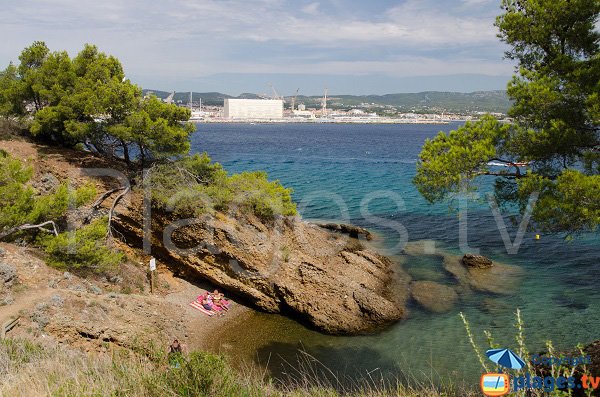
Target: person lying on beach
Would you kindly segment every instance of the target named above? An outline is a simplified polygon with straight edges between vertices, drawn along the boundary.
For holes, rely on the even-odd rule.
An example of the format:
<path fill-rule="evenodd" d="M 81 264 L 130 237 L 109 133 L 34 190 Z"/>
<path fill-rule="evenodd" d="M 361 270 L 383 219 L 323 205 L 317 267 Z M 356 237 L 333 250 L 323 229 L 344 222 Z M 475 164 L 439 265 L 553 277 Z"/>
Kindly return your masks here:
<path fill-rule="evenodd" d="M 211 300 L 209 300 L 209 298 L 205 296 L 200 302 L 204 309 L 208 311 L 213 314 L 218 314 L 219 312 L 219 310 L 217 310 Z"/>
<path fill-rule="evenodd" d="M 216 289 L 211 293 L 208 295 L 212 297 L 213 305 L 223 310 L 229 310 L 230 302 L 224 299 L 224 295 L 217 290 Z"/>

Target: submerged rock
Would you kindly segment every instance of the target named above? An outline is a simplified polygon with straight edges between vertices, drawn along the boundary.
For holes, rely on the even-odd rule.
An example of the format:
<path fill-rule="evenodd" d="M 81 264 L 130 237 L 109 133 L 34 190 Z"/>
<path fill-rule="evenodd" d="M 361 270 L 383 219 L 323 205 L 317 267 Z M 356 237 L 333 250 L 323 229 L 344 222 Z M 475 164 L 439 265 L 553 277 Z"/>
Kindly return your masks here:
<path fill-rule="evenodd" d="M 460 257 L 455 255 L 448 254 L 444 256 L 444 268 L 456 278 L 459 283 L 466 285 L 475 290 L 485 292 L 497 294 L 505 294 L 509 295 L 515 292 L 521 279 L 522 271 L 519 267 L 500 263 L 495 263 L 493 267 L 485 268 L 465 267 Z"/>
<path fill-rule="evenodd" d="M 485 269 L 492 267 L 494 263 L 490 259 L 480 255 L 465 254 L 462 259 L 462 263 L 466 266 L 470 268 Z"/>
<path fill-rule="evenodd" d="M 169 251 L 163 243 L 163 233 L 172 221 L 167 215 L 153 214 L 153 254 L 181 276 L 188 279 L 199 278 L 205 279 L 234 294 L 264 311 L 284 314 L 307 323 L 324 332 L 335 334 L 353 334 L 371 331 L 404 318 L 408 281 L 399 286 L 390 260 L 362 247 L 359 241 L 292 217 L 279 218 L 270 225 L 253 216 L 230 216 L 218 213 L 214 216 L 207 216 L 196 223 L 176 229 L 167 238 L 172 244 Z M 130 243 L 140 244 L 142 219 L 139 211 L 130 207 L 129 212 L 120 214 L 114 224 Z"/>
<path fill-rule="evenodd" d="M 436 242 L 429 240 L 422 240 L 410 242 L 405 246 L 404 251 L 405 255 L 414 256 L 425 255 L 437 257 L 441 259 L 443 264 L 443 270 L 449 273 L 457 282 L 456 288 L 461 294 L 466 293 L 471 290 L 496 294 L 513 294 L 517 289 L 522 277 L 522 271 L 520 267 L 497 262 L 493 262 L 489 259 L 482 256 L 467 254 L 463 256 L 456 255 L 436 247 Z"/>
<path fill-rule="evenodd" d="M 417 282 L 412 282 L 410 286 L 412 298 L 420 305 L 431 312 L 440 313 L 450 311 L 454 306 L 458 300 L 458 295 L 454 289 L 448 286 L 431 281 L 415 281 Z"/>

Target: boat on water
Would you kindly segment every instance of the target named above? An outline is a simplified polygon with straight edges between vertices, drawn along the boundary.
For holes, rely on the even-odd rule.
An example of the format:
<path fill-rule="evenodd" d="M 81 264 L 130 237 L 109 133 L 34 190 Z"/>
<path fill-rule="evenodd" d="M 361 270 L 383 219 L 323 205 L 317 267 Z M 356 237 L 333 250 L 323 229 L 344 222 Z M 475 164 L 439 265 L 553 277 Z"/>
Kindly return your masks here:
<path fill-rule="evenodd" d="M 491 161 L 486 164 L 490 166 L 509 167 L 526 167 L 530 165 L 530 162 L 505 162 Z"/>

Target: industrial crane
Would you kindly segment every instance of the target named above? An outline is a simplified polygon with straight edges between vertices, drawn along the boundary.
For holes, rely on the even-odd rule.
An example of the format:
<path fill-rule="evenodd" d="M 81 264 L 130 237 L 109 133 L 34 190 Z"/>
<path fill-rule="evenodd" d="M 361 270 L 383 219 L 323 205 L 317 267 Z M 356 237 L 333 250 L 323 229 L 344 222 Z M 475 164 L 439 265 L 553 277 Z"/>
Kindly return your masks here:
<path fill-rule="evenodd" d="M 275 87 L 272 83 L 269 83 L 269 85 L 271 88 L 273 92 L 273 99 L 282 100 L 285 104 L 285 102 L 284 98 L 280 96 Z"/>
<path fill-rule="evenodd" d="M 295 109 L 296 100 L 299 92 L 299 88 L 298 88 L 295 93 L 294 97 L 292 98 L 291 105 L 291 111 L 293 112 Z"/>

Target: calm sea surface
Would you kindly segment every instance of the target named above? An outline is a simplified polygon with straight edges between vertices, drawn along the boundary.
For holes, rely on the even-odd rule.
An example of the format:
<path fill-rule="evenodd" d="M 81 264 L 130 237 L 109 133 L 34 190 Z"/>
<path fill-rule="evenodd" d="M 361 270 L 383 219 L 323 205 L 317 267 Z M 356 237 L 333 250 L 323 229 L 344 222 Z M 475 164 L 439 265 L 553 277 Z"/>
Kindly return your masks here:
<path fill-rule="evenodd" d="M 254 314 L 215 345 L 221 351 L 268 366 L 275 376 L 293 375 L 298 362 L 317 360 L 342 379 L 371 378 L 407 375 L 435 380 L 451 378 L 477 384 L 480 371 L 458 313 L 462 311 L 470 321 L 476 340 L 484 351 L 487 346 L 483 330 L 490 330 L 501 346 L 516 348 L 514 311 L 520 307 L 526 326 L 526 336 L 530 350 L 542 349 L 546 340 L 551 339 L 556 347 L 568 349 L 580 342 L 587 343 L 600 337 L 600 247 L 598 235 L 586 236 L 569 243 L 560 237 L 543 235 L 540 241 L 534 241 L 534 233 L 527 233 L 517 254 L 509 255 L 489 206 L 481 202 L 469 205 L 468 238 L 469 246 L 498 261 L 523 267 L 524 275 L 516 294 L 505 296 L 478 293 L 463 297 L 450 313 L 432 314 L 412 305 L 407 319 L 378 334 L 354 337 L 335 337 L 322 335 L 279 315 Z M 377 231 L 381 237 L 380 246 L 389 250 L 397 245 L 406 229 L 409 241 L 435 239 L 437 247 L 459 254 L 459 225 L 456 213 L 451 211 L 448 204 L 429 205 L 418 193 L 411 180 L 415 174 L 415 163 L 425 139 L 455 128 L 460 124 L 439 125 L 241 124 L 199 124 L 192 143 L 193 152 L 206 151 L 230 171 L 267 170 L 271 179 L 279 179 L 285 186 L 293 188 L 302 216 L 308 219 L 334 219 L 351 222 Z M 422 256 L 403 265 L 414 279 L 434 279 L 443 283 L 447 278 L 438 259 Z M 515 238 L 515 228 L 506 220 L 511 240 Z M 482 191 L 489 191 L 492 183 L 482 185 Z"/>

